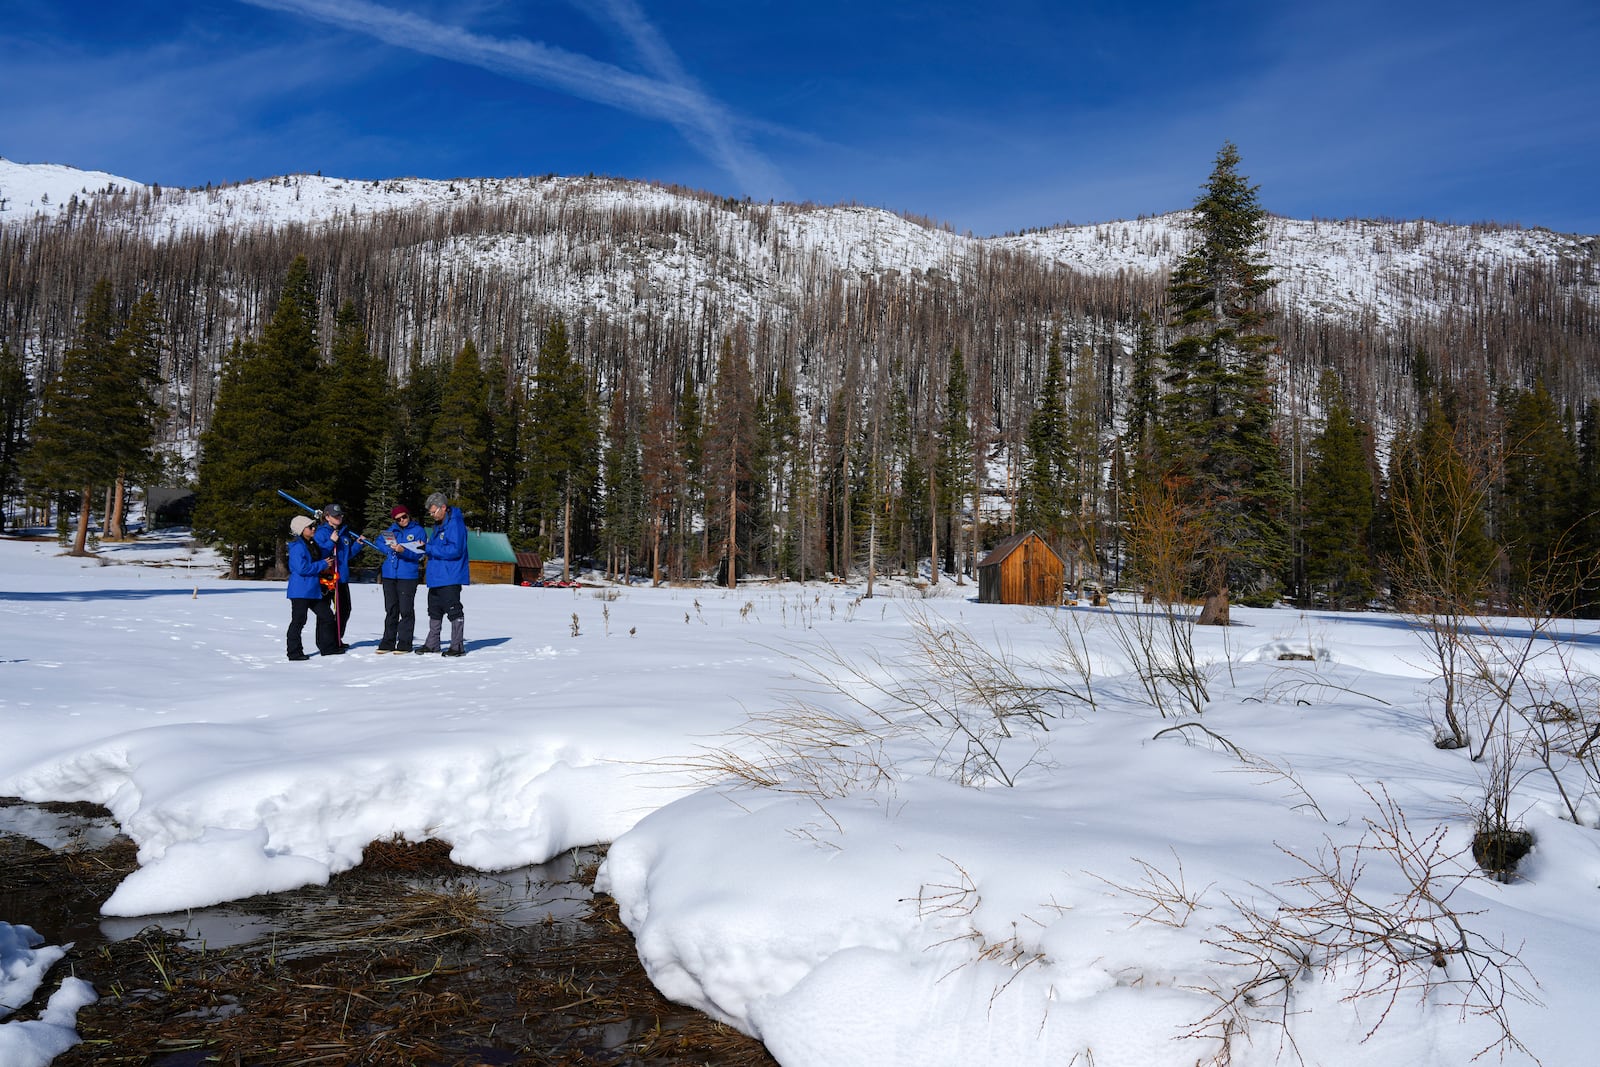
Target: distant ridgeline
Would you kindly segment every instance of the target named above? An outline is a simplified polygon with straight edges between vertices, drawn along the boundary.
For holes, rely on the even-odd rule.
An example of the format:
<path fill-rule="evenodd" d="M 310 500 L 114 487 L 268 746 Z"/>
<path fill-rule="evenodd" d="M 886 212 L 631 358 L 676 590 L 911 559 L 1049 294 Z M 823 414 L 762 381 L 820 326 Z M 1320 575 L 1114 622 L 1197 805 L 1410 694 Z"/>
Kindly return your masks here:
<path fill-rule="evenodd" d="M 1162 322 L 1165 274 L 1184 249 L 1183 213 L 976 240 L 872 208 L 750 203 L 680 189 L 601 179 L 556 178 L 357 182 L 303 175 L 201 190 L 145 188 L 105 195 L 105 175 L 86 176 L 76 204 L 29 217 L 13 202 L 0 219 L 0 338 L 50 377 L 96 278 L 109 277 L 124 301 L 153 289 L 169 334 L 162 368 L 174 430 L 195 431 L 206 423 L 219 365 L 234 340 L 259 334 L 295 256 L 309 257 L 328 341 L 336 308 L 352 299 L 360 311 L 370 346 L 400 376 L 414 359 L 448 360 L 467 338 L 519 368 L 532 360 L 549 317 L 564 315 L 577 350 L 603 387 L 621 379 L 678 389 L 686 372 L 703 385 L 724 332 L 748 331 L 757 381 L 774 381 L 785 372 L 815 395 L 831 396 L 846 379 L 865 387 L 880 367 L 914 398 L 943 379 L 944 358 L 960 344 L 971 370 L 992 380 L 995 424 L 1016 427 L 1038 394 L 1049 338 L 1058 329 L 1069 353 L 1092 345 L 1107 402 L 1119 395 L 1140 315 Z M 1262 253 L 1280 283 L 1267 299 L 1280 312 L 1269 325 L 1284 344 L 1277 368 L 1284 405 L 1308 402 L 1324 365 L 1340 372 L 1360 418 L 1384 427 L 1414 408 L 1413 360 L 1424 353 L 1434 380 L 1477 392 L 1527 384 L 1540 373 L 1559 403 L 1576 403 L 1594 392 L 1600 372 L 1600 241 L 1535 230 L 1395 221 L 1307 222 L 1272 218 Z"/>
<path fill-rule="evenodd" d="M 469 340 L 509 396 L 529 389 L 552 321 L 560 320 L 601 419 L 643 434 L 652 403 L 714 412 L 718 361 L 730 340 L 758 396 L 793 395 L 796 436 L 810 449 L 895 455 L 888 441 L 929 441 L 945 417 L 954 351 L 963 353 L 972 432 L 989 457 L 983 475 L 998 510 L 1021 479 L 1025 438 L 1042 393 L 1055 337 L 1076 410 L 1097 424 L 1102 476 L 1108 478 L 1132 393 L 1142 320 L 1147 344 L 1164 344 L 1168 275 L 1186 249 L 1185 213 L 979 239 L 874 208 L 755 203 L 646 183 L 560 177 L 362 182 L 300 175 L 201 190 L 146 187 L 85 175 L 81 187 L 20 210 L 14 194 L 0 220 L 0 341 L 21 356 L 38 389 L 57 372 L 96 280 L 109 278 L 121 307 L 153 292 L 163 321 L 158 400 L 167 417 L 159 438 L 192 444 L 210 423 L 224 361 L 235 344 L 259 338 L 274 314 L 292 262 L 305 256 L 315 297 L 317 344 L 330 353 L 340 307 L 353 309 L 368 349 L 400 384 L 420 365 L 447 367 Z M 1492 424 L 1499 393 L 1543 384 L 1556 408 L 1577 420 L 1600 390 L 1600 277 L 1596 238 L 1489 225 L 1458 226 L 1419 221 L 1298 221 L 1268 217 L 1259 253 L 1279 284 L 1266 295 L 1267 331 L 1278 339 L 1269 368 L 1282 448 L 1304 449 L 1317 429 L 1323 370 L 1336 371 L 1353 414 L 1382 446 L 1399 428 L 1420 424 L 1430 399 L 1446 397 L 1454 412 Z M 840 472 L 865 500 L 898 474 L 914 450 L 902 445 L 901 457 Z M 820 461 L 804 486 L 773 484 L 772 492 L 819 492 Z M 13 187 L 27 169 L 8 164 Z"/>

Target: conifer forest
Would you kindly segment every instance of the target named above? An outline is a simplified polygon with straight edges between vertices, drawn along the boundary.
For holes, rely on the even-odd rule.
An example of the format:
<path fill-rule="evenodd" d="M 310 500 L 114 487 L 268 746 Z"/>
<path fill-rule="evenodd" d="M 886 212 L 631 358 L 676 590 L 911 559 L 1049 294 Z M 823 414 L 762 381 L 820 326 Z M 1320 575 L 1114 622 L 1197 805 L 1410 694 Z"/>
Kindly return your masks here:
<path fill-rule="evenodd" d="M 1178 214 L 980 239 L 876 208 L 743 202 L 678 188 L 591 178 L 358 183 L 304 175 L 209 189 L 89 189 L 56 212 L 0 225 L 0 500 L 6 527 L 55 525 L 75 550 L 122 532 L 129 509 L 151 490 L 191 489 L 195 536 L 224 546 L 239 577 L 278 573 L 292 513 L 278 489 L 317 506 L 338 500 L 369 534 L 387 524 L 389 508 L 442 490 L 481 528 L 566 566 L 653 582 L 852 578 L 966 582 L 997 541 L 1034 530 L 1067 561 L 1070 587 L 1127 588 L 1201 604 L 1201 621 L 1227 622 L 1228 603 L 1292 602 L 1331 608 L 1455 604 L 1509 611 L 1600 613 L 1600 239 L 1486 224 L 1274 218 L 1231 144 L 1197 162 L 1194 204 Z"/>

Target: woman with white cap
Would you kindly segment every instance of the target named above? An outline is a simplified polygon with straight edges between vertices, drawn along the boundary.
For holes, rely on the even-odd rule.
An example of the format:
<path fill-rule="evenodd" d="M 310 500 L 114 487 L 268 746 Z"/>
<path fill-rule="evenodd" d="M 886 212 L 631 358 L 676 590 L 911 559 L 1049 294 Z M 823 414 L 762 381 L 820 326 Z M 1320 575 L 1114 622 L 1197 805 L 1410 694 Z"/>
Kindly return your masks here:
<path fill-rule="evenodd" d="M 336 623 L 329 597 L 322 584 L 322 577 L 328 571 L 331 560 L 315 541 L 313 519 L 298 514 L 290 522 L 290 529 L 293 536 L 288 546 L 288 563 L 289 575 L 286 594 L 291 603 L 291 619 L 287 634 L 287 658 L 291 661 L 304 661 L 310 658 L 304 651 L 302 636 L 309 612 L 316 615 L 316 644 L 321 655 L 341 654 Z"/>

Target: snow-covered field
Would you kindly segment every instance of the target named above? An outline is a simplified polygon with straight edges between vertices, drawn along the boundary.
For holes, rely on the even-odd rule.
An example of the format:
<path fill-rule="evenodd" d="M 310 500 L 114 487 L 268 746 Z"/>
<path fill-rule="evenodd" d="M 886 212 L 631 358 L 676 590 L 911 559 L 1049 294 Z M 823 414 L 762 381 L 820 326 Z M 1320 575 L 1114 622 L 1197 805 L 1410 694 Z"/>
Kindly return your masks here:
<path fill-rule="evenodd" d="M 468 588 L 466 658 L 375 655 L 382 603 L 377 586 L 356 586 L 348 656 L 291 664 L 283 655 L 288 609 L 281 584 L 226 581 L 211 554 L 155 538 L 78 561 L 51 543 L 0 541 L 0 796 L 103 803 L 139 845 L 141 866 L 105 905 L 108 916 L 161 913 L 319 881 L 356 863 L 365 842 L 394 835 L 448 840 L 459 862 L 497 870 L 540 861 L 575 845 L 613 841 L 597 887 L 614 895 L 661 990 L 756 1035 L 789 1067 L 865 1064 L 1192 1067 L 1231 1052 L 1231 1063 L 1460 1067 L 1480 1052 L 1533 1062 L 1498 1042 L 1501 1022 L 1547 1067 L 1594 1063 L 1587 1021 L 1600 938 L 1600 822 L 1592 781 L 1570 772 L 1583 826 L 1565 818 L 1548 774 L 1519 775 L 1511 808 L 1537 841 L 1510 885 L 1480 875 L 1466 851 L 1488 766 L 1434 747 L 1428 661 L 1410 624 L 1393 616 L 1237 610 L 1242 626 L 1195 634 L 1211 697 L 1200 720 L 1164 718 L 1144 697 L 1123 641 L 1139 604 L 1043 611 L 975 604 L 975 587 L 942 583 L 931 597 L 908 587 L 755 585 L 737 590 Z M 49 929 L 32 936 L 0 918 L 0 1004 L 22 1003 L 60 953 Z M 87 991 L 68 985 L 48 1017 L 0 1023 L 0 1063 L 47 1062 Z M 1043 695 L 1035 727 L 1017 704 L 1003 740 L 950 669 L 963 662 L 1002 705 L 1005 673 L 1075 691 Z M 1565 677 L 1600 672 L 1600 634 L 1587 623 L 1559 643 Z M 922 711 L 891 701 L 921 692 Z"/>

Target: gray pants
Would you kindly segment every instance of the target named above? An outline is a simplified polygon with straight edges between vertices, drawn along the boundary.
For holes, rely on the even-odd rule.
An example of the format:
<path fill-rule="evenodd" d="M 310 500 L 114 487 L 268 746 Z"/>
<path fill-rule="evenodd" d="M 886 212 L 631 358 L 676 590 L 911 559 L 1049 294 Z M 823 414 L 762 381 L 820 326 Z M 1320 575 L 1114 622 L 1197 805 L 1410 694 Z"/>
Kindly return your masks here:
<path fill-rule="evenodd" d="M 461 601 L 461 584 L 428 588 L 427 605 L 429 628 L 423 647 L 433 650 L 439 650 L 443 620 L 448 617 L 451 622 L 450 651 L 464 652 L 464 611 Z"/>

